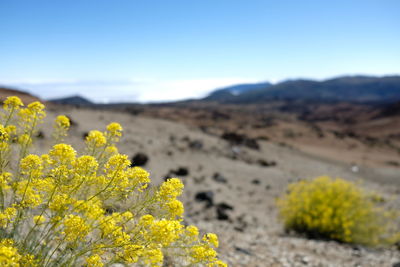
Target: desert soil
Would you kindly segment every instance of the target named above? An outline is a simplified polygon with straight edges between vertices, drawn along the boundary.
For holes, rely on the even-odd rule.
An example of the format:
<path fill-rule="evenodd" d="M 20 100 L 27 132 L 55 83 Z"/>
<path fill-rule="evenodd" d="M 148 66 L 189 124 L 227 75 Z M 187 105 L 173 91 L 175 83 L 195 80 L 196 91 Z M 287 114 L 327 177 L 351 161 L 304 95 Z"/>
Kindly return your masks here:
<path fill-rule="evenodd" d="M 185 191 L 182 197 L 185 207 L 186 221 L 197 225 L 202 232 L 216 232 L 220 239 L 219 256 L 231 266 L 387 266 L 393 266 L 400 261 L 400 251 L 394 247 L 385 249 L 373 249 L 341 244 L 331 241 L 309 240 L 283 231 L 281 222 L 278 220 L 275 199 L 284 192 L 288 184 L 297 180 L 325 175 L 344 178 L 353 181 L 362 181 L 364 186 L 381 194 L 388 199 L 394 199 L 396 204 L 400 204 L 400 168 L 395 166 L 353 166 L 351 162 L 339 161 L 318 156 L 318 150 L 296 148 L 271 141 L 258 141 L 260 146 L 259 150 L 241 146 L 234 146 L 216 135 L 208 134 L 194 126 L 176 122 L 119 112 L 61 107 L 54 106 L 50 108 L 43 130 L 45 138 L 37 141 L 40 151 L 45 152 L 51 144 L 50 132 L 52 119 L 59 114 L 67 114 L 74 122 L 68 139 L 79 152 L 83 146 L 83 135 L 93 129 L 103 130 L 107 124 L 114 121 L 121 123 L 124 128 L 124 136 L 119 146 L 120 152 L 132 156 L 139 152 L 145 153 L 150 159 L 144 167 L 151 173 L 153 183 L 160 184 L 166 176 L 178 176 L 185 183 Z M 196 196 L 200 191 L 210 200 L 201 202 L 195 200 Z M 347 157 L 344 150 L 343 157 Z"/>

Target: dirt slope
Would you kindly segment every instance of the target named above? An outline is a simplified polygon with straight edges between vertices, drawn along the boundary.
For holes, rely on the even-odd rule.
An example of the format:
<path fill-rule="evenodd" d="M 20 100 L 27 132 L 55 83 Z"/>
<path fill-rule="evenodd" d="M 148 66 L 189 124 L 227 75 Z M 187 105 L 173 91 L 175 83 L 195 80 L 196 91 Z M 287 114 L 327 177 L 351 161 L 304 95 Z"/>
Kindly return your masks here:
<path fill-rule="evenodd" d="M 363 180 L 366 187 L 376 190 L 388 198 L 394 198 L 400 206 L 400 180 L 398 167 L 385 166 L 365 167 L 361 165 L 356 173 L 351 162 L 328 160 L 286 145 L 278 144 L 274 141 L 257 141 L 260 148 L 254 149 L 241 145 L 234 145 L 216 135 L 205 132 L 194 126 L 190 126 L 180 123 L 134 115 L 127 113 L 98 110 L 90 110 L 62 107 L 52 107 L 49 113 L 50 119 L 61 113 L 71 116 L 74 123 L 71 132 L 71 137 L 67 141 L 73 143 L 76 148 L 82 149 L 83 135 L 91 129 L 104 129 L 107 124 L 113 121 L 120 122 L 124 127 L 124 137 L 119 147 L 121 152 L 132 156 L 138 152 L 146 154 L 150 159 L 144 167 L 152 174 L 153 181 L 158 184 L 167 176 L 178 176 L 185 182 L 185 192 L 183 198 L 186 210 L 186 220 L 190 223 L 196 223 L 204 232 L 213 231 L 219 234 L 221 246 L 220 251 L 221 257 L 233 266 L 391 266 L 400 260 L 400 252 L 395 249 L 375 250 L 349 246 L 331 242 L 309 240 L 284 234 L 276 215 L 275 198 L 283 193 L 288 183 L 301 179 L 327 174 L 353 180 Z M 43 152 L 51 143 L 50 137 L 51 124 L 47 118 L 43 130 L 45 138 L 36 141 Z M 199 192 L 207 201 L 199 202 L 194 199 Z"/>

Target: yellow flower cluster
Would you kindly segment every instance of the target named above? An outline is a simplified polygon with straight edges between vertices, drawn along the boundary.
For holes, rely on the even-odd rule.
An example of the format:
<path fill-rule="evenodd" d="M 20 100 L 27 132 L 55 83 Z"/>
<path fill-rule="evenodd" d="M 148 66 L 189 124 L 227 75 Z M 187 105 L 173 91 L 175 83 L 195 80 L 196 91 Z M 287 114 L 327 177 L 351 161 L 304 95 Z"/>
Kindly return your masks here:
<path fill-rule="evenodd" d="M 117 263 L 144 266 L 163 266 L 165 257 L 174 260 L 174 266 L 195 264 L 197 266 L 227 266 L 217 258 L 218 237 L 210 233 L 200 237 L 198 229 L 194 226 L 184 226 L 183 221 L 184 206 L 177 198 L 182 194 L 183 183 L 177 178 L 170 179 L 159 186 L 148 186 L 151 182 L 148 172 L 139 167 L 130 167 L 131 163 L 126 155 L 119 154 L 116 145 L 122 135 L 122 127 L 117 123 L 109 124 L 105 132 L 91 131 L 86 138 L 86 155 L 79 155 L 71 145 L 64 143 L 55 144 L 47 154 L 39 155 L 29 152 L 38 126 L 45 116 L 44 106 L 36 101 L 24 108 L 21 100 L 16 97 L 9 97 L 4 103 L 0 133 L 0 266 L 109 266 Z M 58 140 L 66 137 L 70 122 L 66 116 L 58 116 L 55 123 L 53 137 Z M 17 161 L 13 155 L 13 151 L 19 151 Z"/>
<path fill-rule="evenodd" d="M 322 176 L 309 181 L 304 180 L 290 185 L 287 194 L 278 199 L 277 203 L 280 210 L 280 215 L 284 222 L 286 229 L 305 234 L 311 237 L 331 239 L 349 243 L 355 243 L 374 246 L 384 244 L 388 242 L 393 242 L 396 230 L 393 231 L 393 224 L 389 224 L 391 216 L 396 216 L 394 213 L 386 211 L 383 207 L 380 207 L 372 200 L 371 195 L 353 183 L 339 178 L 333 179 L 327 176 Z"/>
<path fill-rule="evenodd" d="M 14 245 L 14 241 L 11 239 L 2 239 L 0 242 L 0 266 L 9 267 L 14 267 L 18 266 L 23 267 L 27 267 L 38 266 L 36 261 L 33 255 L 28 254 L 22 255 L 18 252 L 17 248 Z"/>
<path fill-rule="evenodd" d="M 67 133 L 70 127 L 70 121 L 68 117 L 64 115 L 58 115 L 55 121 L 54 127 L 54 131 L 53 136 L 56 141 L 57 142 L 61 142 L 66 135 L 67 137 Z"/>

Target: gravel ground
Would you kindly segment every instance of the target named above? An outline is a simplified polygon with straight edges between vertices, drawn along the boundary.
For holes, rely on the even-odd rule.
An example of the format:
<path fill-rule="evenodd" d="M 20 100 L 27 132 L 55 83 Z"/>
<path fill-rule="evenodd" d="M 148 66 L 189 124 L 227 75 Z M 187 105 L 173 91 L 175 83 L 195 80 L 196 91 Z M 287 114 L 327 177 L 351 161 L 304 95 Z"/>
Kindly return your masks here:
<path fill-rule="evenodd" d="M 325 175 L 343 178 L 354 181 L 362 181 L 365 187 L 377 191 L 388 199 L 393 199 L 395 205 L 400 205 L 399 168 L 358 166 L 358 172 L 353 172 L 351 163 L 343 163 L 321 158 L 290 147 L 264 141 L 259 141 L 260 146 L 258 150 L 242 146 L 233 146 L 219 137 L 205 133 L 196 128 L 173 122 L 108 111 L 53 107 L 49 113 L 50 118 L 62 113 L 70 116 L 74 122 L 68 141 L 78 149 L 82 148 L 83 135 L 91 129 L 104 129 L 109 122 L 116 121 L 124 126 L 124 138 L 119 147 L 121 152 L 132 156 L 139 152 L 146 154 L 150 159 L 144 167 L 152 174 L 153 181 L 158 184 L 167 176 L 179 176 L 185 184 L 185 192 L 183 198 L 187 222 L 196 224 L 204 232 L 214 231 L 219 235 L 221 246 L 219 250 L 221 258 L 233 266 L 393 266 L 400 261 L 400 250 L 391 248 L 377 250 L 340 244 L 333 242 L 310 240 L 285 234 L 277 217 L 275 199 L 284 192 L 288 183 L 301 179 Z M 43 151 L 51 145 L 49 134 L 37 143 Z M 207 206 L 208 201 L 199 202 L 195 201 L 197 193 L 204 193 L 213 201 Z M 44 133 L 49 132 L 52 123 L 46 122 L 43 129 Z"/>

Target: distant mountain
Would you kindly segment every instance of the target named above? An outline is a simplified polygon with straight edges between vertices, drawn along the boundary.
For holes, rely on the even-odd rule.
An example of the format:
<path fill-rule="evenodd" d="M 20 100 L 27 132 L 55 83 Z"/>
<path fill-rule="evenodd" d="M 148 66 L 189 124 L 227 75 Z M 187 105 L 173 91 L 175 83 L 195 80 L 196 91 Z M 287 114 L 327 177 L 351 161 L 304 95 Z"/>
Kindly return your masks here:
<path fill-rule="evenodd" d="M 365 76 L 346 76 L 323 81 L 305 80 L 291 80 L 282 82 L 274 85 L 261 88 L 251 89 L 237 95 L 227 93 L 218 95 L 219 99 L 215 97 L 209 98 L 221 90 L 215 91 L 208 97 L 203 100 L 212 100 L 227 103 L 258 103 L 271 100 L 313 101 L 324 102 L 336 102 L 340 101 L 364 103 L 383 102 L 394 102 L 400 100 L 400 76 L 373 77 Z"/>
<path fill-rule="evenodd" d="M 70 105 L 85 106 L 90 105 L 94 105 L 94 103 L 85 98 L 81 96 L 77 95 L 78 96 L 74 96 L 62 98 L 50 100 L 49 101 L 53 103 L 59 104 Z"/>
<path fill-rule="evenodd" d="M 265 83 L 245 84 L 241 84 L 218 89 L 210 93 L 205 99 L 206 100 L 222 101 L 230 99 L 233 99 L 240 95 L 245 93 L 251 91 L 268 88 L 268 87 L 272 86 L 272 84 L 268 82 L 263 82 Z"/>

